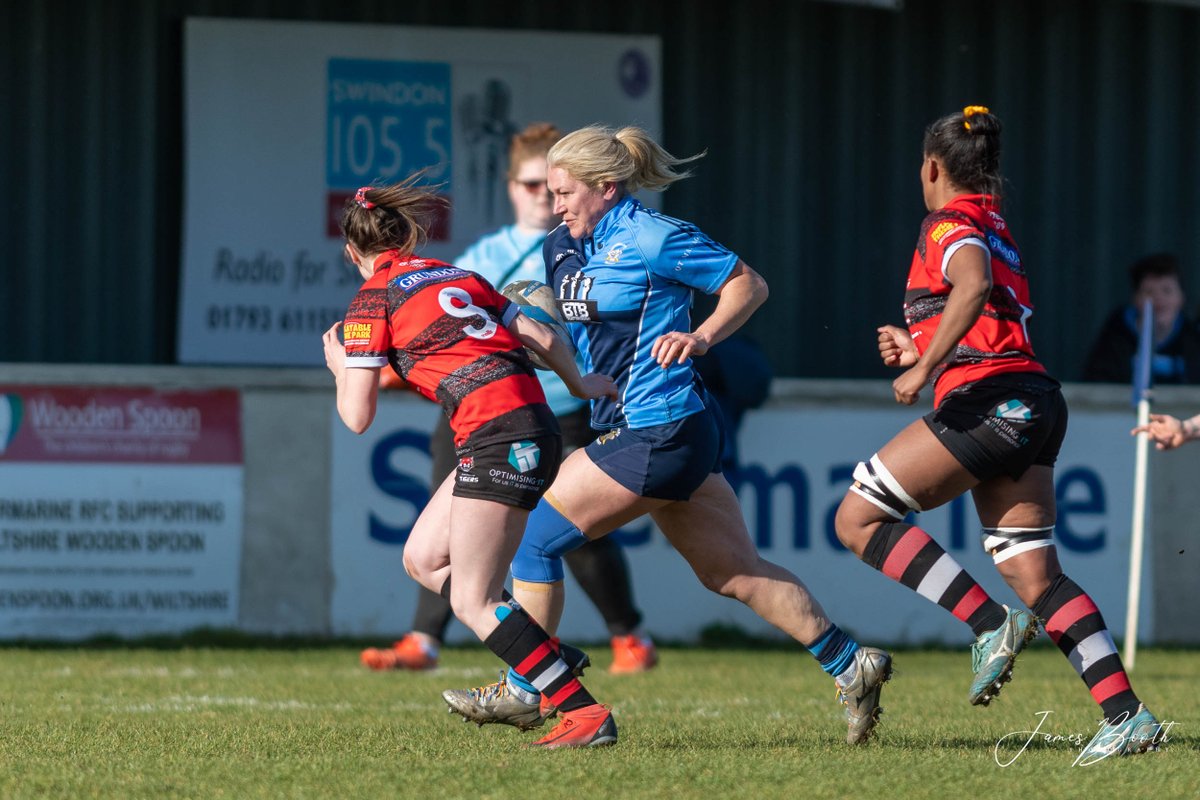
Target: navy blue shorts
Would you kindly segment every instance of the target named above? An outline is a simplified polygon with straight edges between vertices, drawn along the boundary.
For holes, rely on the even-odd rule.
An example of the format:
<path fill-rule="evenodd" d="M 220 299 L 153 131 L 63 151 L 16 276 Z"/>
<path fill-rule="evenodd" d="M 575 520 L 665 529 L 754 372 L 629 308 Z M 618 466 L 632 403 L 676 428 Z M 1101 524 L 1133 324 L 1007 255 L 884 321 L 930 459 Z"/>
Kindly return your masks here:
<path fill-rule="evenodd" d="M 710 474 L 720 472 L 724 437 L 723 424 L 710 408 L 673 423 L 640 429 L 618 428 L 603 434 L 586 447 L 587 454 L 598 467 L 624 487 L 642 497 L 670 500 L 687 500 Z"/>

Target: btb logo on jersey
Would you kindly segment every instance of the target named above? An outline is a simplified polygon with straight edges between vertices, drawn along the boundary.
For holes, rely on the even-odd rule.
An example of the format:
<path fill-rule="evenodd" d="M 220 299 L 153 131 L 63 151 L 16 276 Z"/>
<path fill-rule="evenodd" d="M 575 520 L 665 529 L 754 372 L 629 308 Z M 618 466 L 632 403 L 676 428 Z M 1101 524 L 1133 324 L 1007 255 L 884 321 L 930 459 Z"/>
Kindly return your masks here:
<path fill-rule="evenodd" d="M 514 468 L 523 473 L 536 469 L 540 460 L 540 449 L 534 442 L 524 441 L 512 444 L 509 455 L 508 461 Z"/>
<path fill-rule="evenodd" d="M 568 322 L 589 322 L 593 320 L 591 309 L 595 304 L 591 301 L 581 301 L 559 300 L 559 306 L 560 312 L 564 320 Z"/>
<path fill-rule="evenodd" d="M 586 275 L 581 271 L 564 275 L 560 283 L 558 302 L 560 312 L 564 320 L 568 322 L 593 322 L 598 320 L 596 301 L 588 299 L 594 281 L 592 277 Z"/>

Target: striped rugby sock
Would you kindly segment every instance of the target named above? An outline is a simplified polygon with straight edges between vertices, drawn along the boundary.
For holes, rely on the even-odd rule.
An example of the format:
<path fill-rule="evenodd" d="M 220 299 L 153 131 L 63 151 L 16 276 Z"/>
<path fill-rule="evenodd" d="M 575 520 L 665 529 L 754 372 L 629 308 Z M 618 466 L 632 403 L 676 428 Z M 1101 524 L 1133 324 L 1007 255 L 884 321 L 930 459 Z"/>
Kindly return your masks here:
<path fill-rule="evenodd" d="M 561 711 L 570 711 L 590 705 L 596 702 L 572 673 L 553 646 L 547 633 L 521 609 L 502 604 L 495 612 L 501 622 L 483 643 Z"/>
<path fill-rule="evenodd" d="M 863 561 L 933 602 L 941 606 L 971 627 L 976 636 L 1000 628 L 1007 616 L 1004 607 L 992 599 L 967 571 L 924 531 L 910 524 L 886 522 L 880 525 L 864 550 Z"/>
<path fill-rule="evenodd" d="M 1085 683 L 1107 719 L 1118 719 L 1122 713 L 1136 714 L 1140 701 L 1133 691 L 1119 654 L 1098 608 L 1088 594 L 1064 574 L 1060 574 L 1031 609 L 1045 621 L 1046 632 L 1068 659 Z"/>

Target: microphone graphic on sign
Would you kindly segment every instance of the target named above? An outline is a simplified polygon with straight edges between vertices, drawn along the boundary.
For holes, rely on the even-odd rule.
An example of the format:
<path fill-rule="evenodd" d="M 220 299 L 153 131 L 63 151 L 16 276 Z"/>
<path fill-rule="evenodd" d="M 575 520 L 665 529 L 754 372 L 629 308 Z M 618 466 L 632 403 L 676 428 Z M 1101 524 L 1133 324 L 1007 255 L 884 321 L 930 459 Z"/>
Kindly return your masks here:
<path fill-rule="evenodd" d="M 509 141 L 518 128 L 509 117 L 511 110 L 511 90 L 506 82 L 496 79 L 489 79 L 484 84 L 481 93 L 467 95 L 459 105 L 460 126 L 471 151 L 467 168 L 469 181 L 472 185 L 473 193 L 480 193 L 485 200 L 484 219 L 490 224 L 494 221 L 496 192 L 503 177 L 503 166 Z M 482 179 L 483 187 L 478 185 Z"/>

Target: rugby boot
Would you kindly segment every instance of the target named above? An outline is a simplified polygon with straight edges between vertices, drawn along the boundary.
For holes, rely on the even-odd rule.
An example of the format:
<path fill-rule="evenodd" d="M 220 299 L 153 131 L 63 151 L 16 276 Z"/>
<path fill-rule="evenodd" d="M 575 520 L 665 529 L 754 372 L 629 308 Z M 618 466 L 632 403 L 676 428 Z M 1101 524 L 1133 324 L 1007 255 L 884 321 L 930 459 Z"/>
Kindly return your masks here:
<path fill-rule="evenodd" d="M 530 692 L 507 681 L 507 671 L 502 671 L 498 682 L 480 687 L 462 690 L 445 690 L 441 695 L 449 707 L 449 713 L 458 713 L 467 721 L 472 721 L 481 726 L 485 724 L 508 724 L 524 730 L 540 727 L 546 719 L 555 715 L 557 709 L 538 693 Z M 590 664 L 590 658 L 584 651 L 554 639 L 550 641 L 573 674 L 578 678 Z"/>
<path fill-rule="evenodd" d="M 844 705 L 848 728 L 846 740 L 848 744 L 862 744 L 870 738 L 882 712 L 879 702 L 882 686 L 892 676 L 892 658 L 886 651 L 869 647 L 860 647 L 853 656 L 858 669 L 848 686 L 838 688 L 838 699 Z"/>
<path fill-rule="evenodd" d="M 428 651 L 417 636 L 408 632 L 390 648 L 366 648 L 360 655 L 360 662 L 372 670 L 386 670 L 403 669 L 419 671 L 435 669 L 438 663 L 438 656 Z"/>
<path fill-rule="evenodd" d="M 970 689 L 969 700 L 974 705 L 987 705 L 998 696 L 1003 684 L 1011 680 L 1013 664 L 1017 656 L 1039 632 L 1038 621 L 1033 615 L 1024 610 L 1006 608 L 1007 614 L 1005 621 L 998 629 L 981 634 L 972 647 L 972 667 L 975 677 Z"/>
<path fill-rule="evenodd" d="M 609 668 L 610 674 L 627 674 L 647 671 L 655 666 L 658 662 L 658 655 L 653 641 L 648 637 L 632 634 L 624 636 L 614 636 L 611 641 L 613 660 Z"/>
<path fill-rule="evenodd" d="M 1146 708 L 1144 704 L 1140 704 L 1136 712 L 1131 715 L 1124 713 L 1111 722 L 1107 719 L 1101 724 L 1098 732 L 1081 752 L 1074 764 L 1087 766 L 1110 756 L 1117 755 L 1132 755 L 1158 750 L 1161 743 L 1162 726 Z"/>
<path fill-rule="evenodd" d="M 545 736 L 530 744 L 530 747 L 539 747 L 548 749 L 593 747 L 616 744 L 617 738 L 617 727 L 608 707 L 596 703 L 570 712 L 561 712 L 559 721 Z"/>
<path fill-rule="evenodd" d="M 485 686 L 462 690 L 444 690 L 442 697 L 449 707 L 449 713 L 459 713 L 465 721 L 471 721 L 480 726 L 486 724 L 509 724 L 524 731 L 541 726 L 545 721 L 540 704 L 541 694 L 529 692 L 507 682 L 507 671 L 501 671 L 499 681 Z"/>

